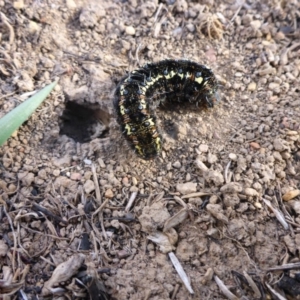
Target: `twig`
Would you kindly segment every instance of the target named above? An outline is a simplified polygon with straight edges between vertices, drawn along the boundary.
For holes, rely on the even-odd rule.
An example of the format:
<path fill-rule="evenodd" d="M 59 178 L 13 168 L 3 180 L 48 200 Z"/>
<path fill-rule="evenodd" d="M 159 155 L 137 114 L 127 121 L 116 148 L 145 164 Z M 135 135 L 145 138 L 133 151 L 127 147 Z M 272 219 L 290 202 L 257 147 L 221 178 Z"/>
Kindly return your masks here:
<path fill-rule="evenodd" d="M 192 193 L 182 196 L 181 199 L 192 198 L 205 196 L 209 196 L 213 194 L 212 193 L 200 192 L 194 192 L 196 193 Z"/>
<path fill-rule="evenodd" d="M 11 218 L 7 212 L 5 205 L 3 206 L 3 210 L 8 220 L 12 231 L 14 243 L 12 264 L 13 271 L 15 272 L 16 267 L 15 264 L 15 260 L 17 244 L 17 240 L 15 232 Z"/>
<path fill-rule="evenodd" d="M 254 292 L 256 298 L 261 298 L 262 295 L 261 294 L 257 286 L 252 278 L 248 274 L 246 271 L 243 271 L 243 274 L 247 280 L 249 284 Z"/>
<path fill-rule="evenodd" d="M 241 128 L 237 131 L 229 138 L 228 142 L 231 142 L 233 138 L 237 135 L 239 135 L 239 134 L 243 129 L 243 127 Z"/>
<path fill-rule="evenodd" d="M 54 221 L 56 221 L 58 223 L 68 224 L 68 222 L 64 220 L 60 217 L 54 214 L 45 208 L 35 203 L 32 203 L 32 209 L 35 211 L 44 213 L 45 215 L 50 217 L 54 219 Z"/>
<path fill-rule="evenodd" d="M 98 215 L 96 214 L 100 213 L 99 220 L 100 218 L 101 227 L 103 234 L 103 235 L 106 240 L 108 239 L 104 226 L 103 222 L 103 218 L 102 211 L 107 204 L 109 200 L 110 199 L 106 199 L 102 205 L 92 214 L 91 223 L 94 230 L 99 233 L 98 229 L 94 225 L 93 219 L 95 215 Z"/>
<path fill-rule="evenodd" d="M 187 208 L 187 204 L 179 197 L 177 196 L 175 196 L 173 197 L 176 202 L 180 205 L 184 207 L 182 208 Z"/>
<path fill-rule="evenodd" d="M 272 294 L 276 296 L 277 299 L 282 300 L 287 300 L 287 299 L 272 288 L 269 284 L 265 283 L 265 284 Z"/>
<path fill-rule="evenodd" d="M 274 267 L 266 269 L 265 271 L 267 272 L 272 271 L 287 270 L 296 269 L 300 269 L 300 262 L 296 263 L 292 263 L 286 264 L 279 266 Z"/>
<path fill-rule="evenodd" d="M 0 100 L 7 97 L 14 95 L 16 92 L 14 92 L 0 96 Z"/>
<path fill-rule="evenodd" d="M 221 291 L 228 299 L 233 300 L 238 300 L 238 298 L 232 293 L 231 292 L 225 285 L 223 281 L 216 275 L 214 275 L 214 278 Z"/>
<path fill-rule="evenodd" d="M 40 256 L 41 259 L 47 263 L 53 266 L 54 267 L 56 267 L 56 265 L 49 260 L 45 258 L 42 256 Z"/>
<path fill-rule="evenodd" d="M 28 300 L 28 298 L 24 291 L 21 289 L 20 288 L 19 292 L 21 295 L 23 300 Z"/>
<path fill-rule="evenodd" d="M 162 8 L 163 4 L 161 2 L 158 8 L 154 18 L 154 22 L 152 23 L 156 23 L 158 18 L 158 16 Z"/>
<path fill-rule="evenodd" d="M 135 55 L 136 59 L 136 61 L 139 65 L 139 54 L 138 56 L 141 47 L 142 45 L 142 43 L 139 43 L 137 48 L 136 51 Z"/>
<path fill-rule="evenodd" d="M 282 209 L 283 212 L 285 216 L 285 220 L 289 223 L 292 224 L 292 222 L 294 222 L 293 218 L 291 216 L 287 210 L 285 204 L 283 202 L 282 198 L 281 187 L 279 182 L 277 182 L 279 196 L 280 202 Z M 294 235 L 294 231 L 292 226 L 289 226 L 292 234 L 293 237 Z M 298 228 L 300 225 L 300 224 L 298 224 L 294 223 L 293 225 L 297 226 Z"/>
<path fill-rule="evenodd" d="M 99 183 L 97 179 L 96 169 L 94 164 L 92 164 L 91 168 L 93 175 L 93 179 L 95 186 L 96 200 L 99 206 L 100 205 L 102 204 L 102 200 L 100 190 Z"/>
<path fill-rule="evenodd" d="M 237 16 L 241 9 L 243 5 L 240 5 L 232 18 L 231 17 L 230 23 L 232 23 Z"/>
<path fill-rule="evenodd" d="M 25 229 L 34 233 L 36 233 L 44 236 L 47 237 L 59 240 L 64 240 L 68 241 L 69 239 L 70 238 L 66 238 L 53 235 L 38 231 L 22 225 L 20 226 Z"/>
<path fill-rule="evenodd" d="M 139 192 L 132 192 L 132 193 L 128 202 L 125 208 L 125 212 L 130 212 L 128 211 L 132 208 L 131 207 L 135 200 L 138 193 Z"/>
<path fill-rule="evenodd" d="M 289 226 L 287 222 L 286 222 L 284 217 L 282 213 L 277 209 L 272 206 L 270 201 L 266 199 L 262 198 L 262 199 L 265 203 L 272 211 L 275 215 L 278 220 L 284 228 L 285 230 L 289 229 Z"/>
<path fill-rule="evenodd" d="M 172 294 L 171 297 L 172 300 L 174 300 L 177 294 L 180 287 L 180 285 L 178 284 L 176 284 Z"/>
<path fill-rule="evenodd" d="M 228 183 L 229 183 L 228 176 L 228 172 L 231 164 L 231 160 L 230 160 L 227 165 L 225 169 L 225 173 L 224 174 L 225 178 L 225 182 Z"/>

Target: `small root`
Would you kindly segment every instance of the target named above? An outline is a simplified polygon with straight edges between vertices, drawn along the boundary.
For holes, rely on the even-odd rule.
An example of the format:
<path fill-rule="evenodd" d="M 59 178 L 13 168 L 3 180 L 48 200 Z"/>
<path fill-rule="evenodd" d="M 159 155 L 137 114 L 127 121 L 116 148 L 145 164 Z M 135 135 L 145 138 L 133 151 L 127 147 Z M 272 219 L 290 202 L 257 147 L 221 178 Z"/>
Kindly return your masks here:
<path fill-rule="evenodd" d="M 197 27 L 198 32 L 201 32 L 206 35 L 211 39 L 221 39 L 223 36 L 224 31 L 224 27 L 217 15 L 207 12 L 205 13 L 201 13 L 198 18 L 199 18 L 199 23 Z"/>
<path fill-rule="evenodd" d="M 12 27 L 8 21 L 8 19 L 3 12 L 0 12 L 1 21 L 2 21 L 4 25 L 8 28 L 9 32 L 9 44 L 12 45 L 14 43 L 15 35 L 13 27 Z"/>

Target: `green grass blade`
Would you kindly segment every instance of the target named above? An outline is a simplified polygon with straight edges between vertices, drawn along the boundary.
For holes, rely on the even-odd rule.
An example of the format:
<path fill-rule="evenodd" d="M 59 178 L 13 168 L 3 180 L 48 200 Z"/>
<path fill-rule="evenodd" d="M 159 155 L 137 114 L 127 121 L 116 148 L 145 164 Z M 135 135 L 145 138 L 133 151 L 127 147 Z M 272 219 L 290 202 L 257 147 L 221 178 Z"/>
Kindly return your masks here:
<path fill-rule="evenodd" d="M 0 146 L 2 146 L 5 142 L 12 134 L 16 130 L 30 117 L 37 108 L 46 98 L 50 93 L 57 83 L 57 79 L 56 81 L 48 85 L 38 92 L 5 115 L 0 119 Z"/>

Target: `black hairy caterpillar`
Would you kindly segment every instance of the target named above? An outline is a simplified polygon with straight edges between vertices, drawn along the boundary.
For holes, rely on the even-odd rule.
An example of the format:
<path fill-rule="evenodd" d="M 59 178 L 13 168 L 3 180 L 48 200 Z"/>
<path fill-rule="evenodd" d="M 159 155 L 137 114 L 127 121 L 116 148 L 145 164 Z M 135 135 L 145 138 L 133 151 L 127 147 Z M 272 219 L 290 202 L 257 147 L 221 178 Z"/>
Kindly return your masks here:
<path fill-rule="evenodd" d="M 122 79 L 117 88 L 115 94 L 114 105 L 123 134 L 137 154 L 142 158 L 147 160 L 153 158 L 161 152 L 162 144 L 162 138 L 156 125 L 155 108 L 163 101 L 171 103 L 173 102 L 182 103 L 191 103 L 197 105 L 204 105 L 207 107 L 213 107 L 214 103 L 218 101 L 217 88 L 218 88 L 217 81 L 212 71 L 206 67 L 195 62 L 187 60 L 164 60 L 157 63 L 148 64 L 141 68 L 130 73 L 130 75 Z"/>

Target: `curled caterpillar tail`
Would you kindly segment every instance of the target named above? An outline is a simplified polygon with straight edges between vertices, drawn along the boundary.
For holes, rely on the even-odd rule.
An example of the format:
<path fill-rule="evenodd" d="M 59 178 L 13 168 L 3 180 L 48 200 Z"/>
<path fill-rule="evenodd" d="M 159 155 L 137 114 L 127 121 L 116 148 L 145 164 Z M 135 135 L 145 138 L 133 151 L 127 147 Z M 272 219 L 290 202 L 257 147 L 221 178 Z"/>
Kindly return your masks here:
<path fill-rule="evenodd" d="M 157 63 L 148 64 L 141 68 L 132 72 L 130 75 L 122 79 L 117 88 L 115 94 L 114 105 L 122 132 L 129 143 L 138 155 L 142 158 L 147 160 L 155 157 L 161 152 L 162 146 L 162 138 L 157 127 L 154 109 L 163 101 L 170 103 L 190 103 L 198 106 L 203 105 L 209 107 L 213 107 L 219 100 L 219 96 L 217 92 L 217 81 L 212 71 L 206 67 L 197 63 L 186 60 L 164 60 Z"/>

